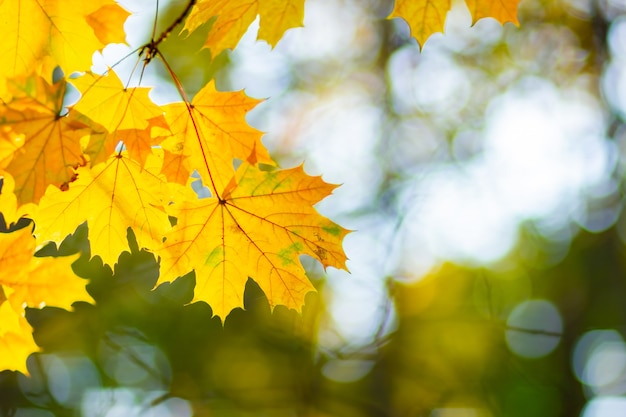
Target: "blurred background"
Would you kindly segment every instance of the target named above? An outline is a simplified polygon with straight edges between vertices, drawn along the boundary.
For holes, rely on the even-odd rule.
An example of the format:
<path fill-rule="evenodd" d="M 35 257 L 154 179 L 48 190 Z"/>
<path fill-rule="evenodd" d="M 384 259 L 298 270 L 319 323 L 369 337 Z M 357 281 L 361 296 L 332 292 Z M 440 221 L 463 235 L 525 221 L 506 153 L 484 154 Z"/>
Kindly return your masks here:
<path fill-rule="evenodd" d="M 350 272 L 323 269 L 313 259 L 301 258 L 319 292 L 309 295 L 302 316 L 279 306 L 272 314 L 262 293 L 251 280 L 246 291 L 246 311 L 235 310 L 222 326 L 205 303 L 190 304 L 195 277 L 191 274 L 151 291 L 159 271 L 152 255 L 136 249 L 123 255 L 113 272 L 90 254 L 83 226 L 58 249 L 44 247 L 40 255 L 83 252 L 74 270 L 87 279 L 96 304 L 76 303 L 72 312 L 47 307 L 27 312 L 42 352 L 29 357 L 30 376 L 0 371 L 0 416 L 217 416 L 221 417 L 368 416 L 491 417 L 551 416 L 614 417 L 626 415 L 626 220 L 623 195 L 626 158 L 626 2 L 622 0 L 522 0 L 519 7 L 520 28 L 485 18 L 471 27 L 471 17 L 463 2 L 454 2 L 443 34 L 432 35 L 421 52 L 403 20 L 385 20 L 393 8 L 392 0 L 306 0 L 305 28 L 289 30 L 275 49 L 256 41 L 256 22 L 233 53 L 212 57 L 207 49 L 198 53 L 204 34 L 194 34 L 182 45 L 173 34 L 162 50 L 191 95 L 214 77 L 220 90 L 245 90 L 250 96 L 267 99 L 248 115 L 250 124 L 267 133 L 263 142 L 283 168 L 303 163 L 307 172 L 343 186 L 317 206 L 321 213 L 355 232 L 344 240 Z M 126 24 L 129 46 L 113 45 L 94 57 L 95 70 L 112 64 L 150 38 L 155 15 L 153 2 L 121 1 L 133 14 Z M 179 99 L 164 69 L 154 63 L 143 77 L 142 85 L 155 87 L 150 96 L 160 104 Z M 158 27 L 167 27 L 186 5 L 186 1 L 161 2 Z M 114 68 L 129 77 L 137 61 L 131 57 Z"/>

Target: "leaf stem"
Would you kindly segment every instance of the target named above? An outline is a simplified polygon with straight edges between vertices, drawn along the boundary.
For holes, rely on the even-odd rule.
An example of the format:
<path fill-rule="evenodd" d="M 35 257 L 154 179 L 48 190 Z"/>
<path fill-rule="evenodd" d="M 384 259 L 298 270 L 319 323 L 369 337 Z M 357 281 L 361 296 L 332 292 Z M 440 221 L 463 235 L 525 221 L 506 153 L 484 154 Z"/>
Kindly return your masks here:
<path fill-rule="evenodd" d="M 185 105 L 198 140 L 199 145 L 204 161 L 207 172 L 211 183 L 210 185 L 212 194 L 216 196 L 219 196 L 218 190 L 216 185 L 206 156 L 207 154 L 200 136 L 200 130 L 197 122 L 194 116 L 193 107 L 192 103 L 184 89 L 182 84 L 177 76 L 159 49 L 155 49 L 156 53 L 160 58 L 173 81 Z"/>

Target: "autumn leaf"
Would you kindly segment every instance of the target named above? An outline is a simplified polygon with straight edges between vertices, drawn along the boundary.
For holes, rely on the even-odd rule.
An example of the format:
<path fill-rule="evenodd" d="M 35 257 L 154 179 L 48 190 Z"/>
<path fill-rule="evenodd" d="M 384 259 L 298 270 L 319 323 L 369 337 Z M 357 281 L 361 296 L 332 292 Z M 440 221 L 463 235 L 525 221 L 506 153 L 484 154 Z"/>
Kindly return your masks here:
<path fill-rule="evenodd" d="M 38 202 L 48 185 L 60 187 L 73 179 L 75 167 L 84 163 L 80 142 L 81 138 L 89 133 L 86 125 L 79 121 L 72 115 L 63 115 L 63 101 L 66 85 L 63 79 L 52 85 L 36 75 L 31 80 L 30 88 L 28 82 L 22 92 L 14 91 L 13 100 L 0 106 L 0 149 L 13 149 L 13 153 L 8 157 L 3 165 L 6 171 L 12 175 L 15 181 L 15 193 L 20 204 Z"/>
<path fill-rule="evenodd" d="M 163 111 L 160 107 L 154 104 L 148 96 L 150 88 L 138 87 L 126 88 L 114 71 L 109 70 L 106 75 L 100 75 L 89 72 L 77 78 L 71 79 L 71 83 L 81 92 L 81 98 L 72 108 L 86 115 L 92 120 L 103 126 L 110 132 L 128 129 L 145 129 L 149 124 L 148 120 L 162 115 Z"/>
<path fill-rule="evenodd" d="M 0 123 L 0 169 L 6 168 L 10 163 L 17 150 L 22 146 L 24 142 L 22 136 L 13 133 L 10 127 L 7 126 Z"/>
<path fill-rule="evenodd" d="M 17 213 L 17 199 L 13 192 L 14 186 L 14 182 L 12 178 L 9 174 L 0 172 L 0 178 L 1 182 L 0 191 L 0 213 L 4 221 L 4 226 L 8 228 L 10 224 L 16 222 L 18 218 Z M 0 223 L 0 228 L 3 226 Z"/>
<path fill-rule="evenodd" d="M 119 254 L 124 251 L 130 251 L 127 239 L 127 228 L 132 228 L 140 248 L 153 249 L 161 245 L 162 237 L 170 227 L 169 219 L 162 206 L 167 203 L 168 196 L 165 183 L 158 173 L 161 168 L 159 160 L 154 167 L 150 163 L 145 167 L 123 153 L 111 157 L 104 163 L 99 164 L 92 168 L 82 167 L 77 170 L 77 178 L 65 192 L 50 186 L 40 203 L 38 212 L 34 217 L 36 225 L 35 234 L 39 242 L 53 241 L 58 244 L 86 220 L 92 256 L 99 255 L 105 264 L 113 266 L 117 262 Z"/>
<path fill-rule="evenodd" d="M 140 87 L 126 88 L 116 74 L 111 70 L 105 75 L 87 73 L 80 77 L 71 80 L 72 84 L 78 88 L 82 95 L 80 99 L 70 110 L 80 112 L 77 118 L 84 121 L 96 133 L 92 134 L 84 152 L 90 155 L 91 164 L 102 162 L 108 158 L 120 141 L 124 142 L 132 157 L 138 159 L 143 165 L 157 141 L 153 140 L 152 128 L 157 128 L 165 135 L 169 130 L 163 115 L 164 109 L 153 103 L 149 96 L 150 88 Z M 80 115 L 90 115 L 85 119 Z"/>
<path fill-rule="evenodd" d="M 0 167 L 3 178 L 0 206 L 10 224 L 26 213 L 35 221 L 34 239 L 30 231 L 6 233 L 1 239 L 15 239 L 13 248 L 0 242 L 2 271 L 0 307 L 14 325 L 0 328 L 0 333 L 23 339 L 28 346 L 30 327 L 23 320 L 23 305 L 35 306 L 51 302 L 69 309 L 73 300 L 89 298 L 71 277 L 71 258 L 46 259 L 33 257 L 35 243 L 60 242 L 86 221 L 92 256 L 100 256 L 106 265 L 115 265 L 121 252 L 130 250 L 126 234 L 131 228 L 139 247 L 155 252 L 161 259 L 161 282 L 170 281 L 194 269 L 198 277 L 195 300 L 207 300 L 221 318 L 241 305 L 247 277 L 253 277 L 267 294 L 272 306 L 282 304 L 300 311 L 306 294 L 313 289 L 297 256 L 310 255 L 326 266 L 345 268 L 345 257 L 340 244 L 347 231 L 316 212 L 313 206 L 336 187 L 304 173 L 301 167 L 288 170 L 262 171 L 260 165 L 276 165 L 261 141 L 262 133 L 246 124 L 246 114 L 260 102 L 240 92 L 218 92 L 212 82 L 200 90 L 191 101 L 159 106 L 151 101 L 148 87 L 126 87 L 111 68 L 104 76 L 86 72 L 70 81 L 82 95 L 74 105 L 64 109 L 66 80 L 52 83 L 48 79 L 57 64 L 67 73 L 90 68 L 91 54 L 110 42 L 123 41 L 122 24 L 128 14 L 111 0 L 94 1 L 26 0 L 15 5 L 0 2 L 0 11 L 18 23 L 8 25 L 9 38 L 17 47 L 0 73 L 2 105 L 0 109 Z M 207 45 L 215 55 L 222 49 L 234 47 L 253 20 L 260 16 L 259 38 L 275 45 L 287 29 L 302 25 L 304 0 L 199 1 L 194 6 L 183 30 L 191 31 L 210 20 L 212 24 Z M 213 197 L 199 200 L 189 186 L 194 170 Z M 45 37 L 23 31 L 23 24 L 48 32 Z M 163 58 L 154 39 L 148 46 L 151 54 Z M 47 72 L 42 75 L 22 75 L 39 67 Z M 0 40 L 0 51 L 8 50 L 7 40 Z M 63 277 L 64 283 L 55 286 L 52 277 Z M 125 152 L 114 151 L 121 142 Z M 38 203 L 36 209 L 24 203 Z M 177 224 L 172 230 L 171 215 Z"/>
<path fill-rule="evenodd" d="M 33 307 L 39 307 L 43 304 L 70 309 L 73 302 L 80 300 L 93 301 L 86 291 L 85 286 L 86 281 L 78 277 L 73 273 L 70 265 L 77 259 L 78 255 L 54 258 L 46 257 L 33 257 L 36 241 L 28 227 L 13 232 L 0 234 L 0 269 L 2 273 L 0 282 L 11 305 L 16 311 L 24 306 Z"/>
<path fill-rule="evenodd" d="M 271 306 L 281 304 L 300 311 L 306 294 L 313 289 L 297 256 L 305 254 L 314 257 L 324 265 L 345 269 L 345 255 L 341 247 L 341 240 L 349 232 L 319 214 L 312 206 L 331 193 L 336 186 L 324 183 L 321 178 L 306 175 L 301 167 L 271 172 L 262 171 L 246 162 L 237 170 L 237 175 L 220 196 L 172 205 L 171 214 L 177 218 L 177 224 L 166 236 L 166 240 L 157 253 L 161 259 L 161 273 L 158 283 L 170 281 L 192 270 L 197 274 L 194 301 L 206 301 L 220 318 L 225 318 L 232 309 L 243 306 L 243 293 L 248 276 L 253 278 L 265 292 Z"/>
<path fill-rule="evenodd" d="M 8 233 L 0 233 L 0 368 L 19 370 L 26 373 L 25 360 L 28 354 L 38 350 L 32 339 L 30 327 L 24 318 L 24 307 L 38 308 L 48 305 L 69 309 L 75 301 L 94 301 L 85 289 L 86 281 L 76 276 L 71 269 L 71 264 L 77 259 L 78 255 L 54 258 L 34 256 L 36 242 L 29 228 L 24 228 Z"/>
<path fill-rule="evenodd" d="M 275 164 L 261 142 L 262 133 L 248 125 L 245 119 L 246 113 L 257 105 L 260 101 L 246 96 L 244 92 L 217 92 L 212 81 L 197 93 L 190 105 L 183 103 L 175 103 L 164 106 L 166 119 L 173 135 L 162 142 L 163 148 L 169 152 L 167 177 L 171 180 L 177 179 L 184 184 L 192 171 L 197 169 L 205 183 L 214 192 L 225 187 L 234 174 L 233 159 L 253 161 L 255 163 Z M 180 155 L 176 159 L 173 155 Z"/>
<path fill-rule="evenodd" d="M 148 120 L 149 125 L 142 130 L 136 129 L 120 130 L 114 133 L 120 141 L 124 143 L 125 147 L 129 154 L 130 158 L 138 161 L 141 165 L 145 164 L 148 158 L 152 153 L 153 147 L 159 145 L 165 138 L 171 134 L 169 127 L 163 114 Z"/>
<path fill-rule="evenodd" d="M 0 39 L 0 78 L 3 82 L 6 79 L 31 72 L 37 61 L 45 55 L 50 44 L 49 31 L 51 24 L 46 12 L 38 0 L 26 0 L 24 1 L 6 1 L 0 2 L 0 25 L 3 29 L 3 35 Z M 37 31 L 32 28 L 39 28 Z"/>
<path fill-rule="evenodd" d="M 517 17 L 517 8 L 520 0 L 465 0 L 473 19 L 473 23 L 475 23 L 480 19 L 490 17 L 494 18 L 502 24 L 507 22 L 511 22 L 517 26 L 520 24 Z"/>
<path fill-rule="evenodd" d="M 269 1 L 261 1 L 259 10 L 260 20 L 260 26 L 258 35 L 258 39 L 267 41 L 273 48 L 277 44 L 287 30 L 291 28 L 303 26 L 304 14 L 304 0 L 271 0 Z"/>
<path fill-rule="evenodd" d="M 0 24 L 3 29 L 3 35 L 0 39 L 0 80 L 29 73 L 40 63 L 45 56 L 51 56 L 68 73 L 78 70 L 90 69 L 93 52 L 100 50 L 109 42 L 125 42 L 123 24 L 129 14 L 112 0 L 22 0 L 0 2 Z"/>
<path fill-rule="evenodd" d="M 28 374 L 26 365 L 26 361 L 29 355 L 39 350 L 32 337 L 32 329 L 24 317 L 13 309 L 8 302 L 2 301 L 0 304 L 0 369 L 5 370 L 13 370 Z"/>
<path fill-rule="evenodd" d="M 23 76 L 15 77 L 7 80 L 7 88 L 11 98 L 7 101 L 12 107 L 22 109 L 30 107 L 39 107 L 48 109 L 55 113 L 60 113 L 63 108 L 63 101 L 67 90 L 66 79 L 61 79 L 54 83 L 50 82 L 43 76 L 33 73 Z"/>
<path fill-rule="evenodd" d="M 162 166 L 161 173 L 166 177 L 168 181 L 181 184 L 184 184 L 189 181 L 190 175 L 190 170 L 188 160 L 187 162 L 188 157 L 179 152 L 171 152 L 164 148 L 164 160 Z"/>
<path fill-rule="evenodd" d="M 431 35 L 437 32 L 443 32 L 446 16 L 451 7 L 451 0 L 426 0 L 422 1 L 404 0 L 396 0 L 394 8 L 389 18 L 401 17 L 409 24 L 412 36 L 418 41 L 421 47 Z M 520 0 L 465 0 L 472 16 L 473 23 L 482 18 L 490 17 L 494 18 L 503 24 L 507 22 L 511 22 L 518 26 L 517 13 L 517 6 Z"/>
<path fill-rule="evenodd" d="M 32 213 L 36 212 L 37 208 L 35 204 L 18 205 L 17 198 L 14 193 L 15 182 L 10 174 L 0 171 L 0 179 L 1 183 L 0 190 L 0 212 L 7 228 L 12 224 L 16 223 L 22 217 L 28 216 Z"/>
<path fill-rule="evenodd" d="M 148 124 L 144 129 L 129 129 L 117 130 L 109 133 L 99 124 L 93 122 L 89 123 L 93 130 L 97 130 L 97 132 L 92 132 L 86 147 L 82 151 L 89 156 L 89 161 L 92 166 L 107 160 L 109 156 L 113 153 L 119 144 L 122 143 L 132 159 L 137 160 L 141 166 L 145 164 L 148 158 L 152 153 L 154 147 L 160 144 L 163 139 L 171 134 L 164 116 L 160 115 L 151 119 L 147 120 Z"/>
<path fill-rule="evenodd" d="M 304 0 L 200 0 L 196 3 L 186 21 L 183 29 L 192 32 L 205 23 L 212 21 L 212 25 L 204 46 L 211 49 L 212 55 L 216 56 L 225 49 L 234 49 L 241 38 L 255 18 L 260 15 L 260 27 L 257 39 L 267 41 L 273 48 L 288 29 L 303 25 L 304 5 Z"/>
<path fill-rule="evenodd" d="M 101 7 L 91 13 L 85 15 L 86 22 L 90 25 L 99 41 L 104 45 L 111 43 L 125 43 L 126 34 L 123 24 L 130 15 L 128 11 L 119 6 L 116 2 L 112 1 L 105 2 L 101 2 Z"/>

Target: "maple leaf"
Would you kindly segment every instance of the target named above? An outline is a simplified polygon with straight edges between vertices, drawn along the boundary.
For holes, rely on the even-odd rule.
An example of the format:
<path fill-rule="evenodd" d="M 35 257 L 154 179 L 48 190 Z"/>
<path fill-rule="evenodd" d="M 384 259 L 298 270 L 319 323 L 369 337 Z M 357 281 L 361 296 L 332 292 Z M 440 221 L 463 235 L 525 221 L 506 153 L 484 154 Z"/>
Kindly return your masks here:
<path fill-rule="evenodd" d="M 341 247 L 341 241 L 348 231 L 318 214 L 312 206 L 331 193 L 336 186 L 325 183 L 320 178 L 306 175 L 301 167 L 285 170 L 266 172 L 244 162 L 239 168 L 236 176 L 218 198 L 214 197 L 171 205 L 171 214 L 177 218 L 177 225 L 167 234 L 164 244 L 157 252 L 161 259 L 161 274 L 157 284 L 173 280 L 192 270 L 197 274 L 194 301 L 205 300 L 219 317 L 224 318 L 232 309 L 243 306 L 244 287 L 249 277 L 253 278 L 265 293 L 271 306 L 281 304 L 300 311 L 306 294 L 315 289 L 306 277 L 298 256 L 304 254 L 314 257 L 324 265 L 345 269 L 346 258 Z"/>
<path fill-rule="evenodd" d="M 248 125 L 245 119 L 246 113 L 260 102 L 247 96 L 242 92 L 218 92 L 212 81 L 198 92 L 190 104 L 176 103 L 164 106 L 166 119 L 173 135 L 164 140 L 161 145 L 169 154 L 167 170 L 169 180 L 178 180 L 184 184 L 192 171 L 196 168 L 213 193 L 224 188 L 233 176 L 233 159 L 247 160 L 256 163 L 275 164 L 261 142 L 262 133 Z M 178 159 L 173 155 L 179 155 Z"/>
<path fill-rule="evenodd" d="M 13 232 L 0 234 L 0 269 L 3 273 L 0 277 L 0 282 L 11 306 L 16 310 L 25 307 L 39 307 L 43 304 L 69 309 L 76 300 L 93 301 L 86 291 L 85 286 L 86 281 L 78 277 L 73 273 L 70 265 L 77 259 L 78 255 L 53 258 L 47 257 L 34 257 L 36 241 L 28 227 Z"/>
<path fill-rule="evenodd" d="M 520 0 L 465 0 L 473 19 L 473 24 L 477 22 L 480 19 L 490 17 L 494 18 L 499 22 L 503 24 L 507 22 L 511 22 L 517 26 L 520 24 L 517 17 L 517 8 Z"/>
<path fill-rule="evenodd" d="M 37 208 L 35 204 L 30 204 L 18 206 L 17 199 L 13 191 L 15 186 L 15 183 L 11 175 L 5 172 L 0 171 L 0 213 L 7 228 L 12 224 L 16 223 L 21 218 L 35 212 Z"/>
<path fill-rule="evenodd" d="M 190 170 L 188 167 L 187 157 L 181 153 L 171 152 L 166 149 L 163 149 L 164 153 L 164 159 L 161 172 L 168 180 L 168 181 L 180 184 L 184 184 L 190 180 Z"/>
<path fill-rule="evenodd" d="M 123 141 L 131 156 L 137 159 L 143 164 L 151 152 L 151 147 L 159 142 L 152 138 L 154 127 L 164 134 L 170 133 L 167 124 L 163 116 L 164 110 L 150 100 L 149 95 L 150 88 L 140 87 L 126 88 L 118 77 L 112 70 L 105 75 L 100 75 L 89 73 L 71 80 L 72 84 L 78 88 L 82 95 L 80 99 L 70 110 L 78 112 L 82 115 L 89 115 L 88 118 L 77 115 L 76 117 L 90 126 L 95 133 L 92 135 L 84 153 L 89 154 L 92 165 L 106 160 L 111 154 L 120 141 Z"/>
<path fill-rule="evenodd" d="M 126 34 L 123 24 L 130 15 L 129 12 L 121 7 L 115 1 L 103 2 L 101 7 L 91 13 L 85 15 L 85 20 L 92 28 L 99 41 L 104 45 L 111 43 L 125 43 Z"/>
<path fill-rule="evenodd" d="M 86 115 L 95 122 L 103 126 L 110 132 L 128 129 L 145 129 L 149 124 L 148 120 L 163 115 L 163 110 L 152 102 L 148 95 L 150 88 L 140 87 L 126 88 L 114 71 L 108 71 L 107 75 L 100 75 L 89 72 L 80 77 L 72 79 L 71 82 L 82 94 L 80 99 L 72 108 Z"/>
<path fill-rule="evenodd" d="M 15 134 L 13 134 L 10 128 L 0 123 L 0 169 L 6 168 L 10 163 L 12 159 L 18 148 L 22 146 L 24 141 L 22 136 Z"/>
<path fill-rule="evenodd" d="M 426 0 L 422 1 L 404 0 L 396 0 L 394 8 L 389 18 L 401 17 L 408 22 L 412 34 L 422 47 L 427 39 L 434 33 L 444 31 L 444 27 L 446 16 L 451 7 L 451 0 Z M 465 0 L 470 12 L 474 23 L 481 18 L 490 17 L 494 18 L 503 24 L 507 22 L 511 22 L 518 26 L 517 13 L 517 7 L 520 0 Z"/>
<path fill-rule="evenodd" d="M 91 133 L 87 146 L 82 151 L 89 156 L 89 161 L 92 166 L 98 163 L 106 161 L 110 155 L 114 152 L 120 142 L 124 144 L 125 149 L 129 154 L 131 158 L 137 160 L 141 165 L 145 164 L 148 158 L 153 152 L 153 147 L 160 144 L 163 139 L 171 134 L 170 130 L 164 117 L 161 115 L 148 120 L 148 125 L 142 129 L 129 129 L 117 130 L 109 133 L 100 125 L 94 122 L 90 123 L 91 128 L 98 131 Z"/>
<path fill-rule="evenodd" d="M 81 138 L 90 132 L 86 125 L 79 121 L 72 115 L 62 115 L 66 84 L 63 79 L 52 85 L 35 75 L 22 91 L 14 91 L 13 100 L 0 106 L 0 144 L 0 149 L 13 148 L 13 152 L 2 165 L 15 179 L 15 193 L 20 204 L 38 202 L 48 185 L 52 184 L 59 187 L 73 180 L 75 167 L 84 163 L 80 142 Z"/>
<path fill-rule="evenodd" d="M 0 0 L 0 20 L 9 18 L 7 39 L 0 40 L 0 52 L 7 51 L 8 63 L 0 64 L 0 97 L 0 173 L 3 177 L 0 204 L 6 223 L 13 223 L 27 212 L 35 223 L 34 236 L 25 229 L 0 236 L 0 308 L 12 325 L 0 328 L 0 335 L 12 335 L 28 345 L 30 328 L 23 318 L 23 308 L 50 302 L 69 309 L 72 301 L 89 297 L 73 277 L 70 266 L 75 258 L 42 259 L 33 256 L 35 243 L 59 243 L 86 221 L 92 256 L 100 256 L 106 265 L 115 265 L 121 252 L 130 250 L 126 236 L 130 227 L 140 247 L 159 253 L 163 267 L 162 283 L 195 269 L 199 282 L 195 299 L 208 301 L 221 318 L 241 305 L 246 281 L 251 275 L 266 293 L 272 306 L 281 304 L 300 311 L 306 293 L 314 289 L 297 257 L 303 253 L 316 258 L 326 267 L 346 268 L 341 242 L 348 231 L 318 214 L 312 206 L 336 188 L 304 173 L 302 167 L 270 172 L 259 169 L 259 164 L 275 165 L 261 141 L 262 133 L 246 124 L 245 115 L 260 102 L 240 92 L 219 93 L 211 82 L 201 89 L 190 102 L 158 106 L 150 100 L 148 87 L 126 88 L 112 69 L 102 76 L 88 72 L 70 81 L 82 93 L 79 101 L 68 109 L 63 108 L 67 81 L 50 82 L 42 75 L 20 76 L 38 68 L 49 76 L 58 64 L 66 74 L 90 67 L 92 53 L 110 42 L 123 41 L 122 24 L 128 14 L 111 0 L 27 0 L 11 5 Z M 191 2 L 177 25 L 194 4 L 184 29 L 191 32 L 206 20 L 214 22 L 207 43 L 214 53 L 234 47 L 253 20 L 260 16 L 259 37 L 274 46 L 289 28 L 302 25 L 304 0 L 271 0 L 205 1 Z M 189 186 L 192 172 L 197 171 L 213 197 L 199 200 Z M 159 55 L 158 44 L 168 31 L 147 46 L 151 54 Z M 24 32 L 24 26 L 36 27 L 47 36 Z M 111 155 L 121 141 L 127 151 Z M 29 202 L 39 203 L 37 209 L 24 210 Z M 175 214 L 177 225 L 172 229 L 169 216 Z M 55 286 L 58 276 L 65 282 Z M 242 162 L 236 171 L 233 164 Z"/>
<path fill-rule="evenodd" d="M 29 228 L 23 228 L 9 233 L 0 233 L 0 367 L 18 370 L 26 373 L 25 360 L 29 354 L 38 350 L 32 339 L 30 327 L 24 318 L 24 307 L 38 308 L 44 305 L 51 305 L 70 310 L 73 301 L 94 301 L 85 289 L 86 281 L 78 277 L 73 273 L 70 265 L 77 259 L 78 255 L 54 258 L 34 257 L 36 241 Z"/>
<path fill-rule="evenodd" d="M 31 73 L 25 76 L 15 77 L 7 80 L 7 87 L 11 97 L 6 101 L 16 108 L 23 109 L 31 107 L 41 107 L 59 113 L 63 106 L 63 102 L 67 88 L 66 79 L 61 79 L 54 83 L 49 81 L 44 77 L 40 75 Z"/>
<path fill-rule="evenodd" d="M 0 80 L 32 72 L 33 68 L 46 56 L 51 56 L 68 73 L 78 70 L 88 69 L 91 65 L 93 52 L 102 49 L 107 42 L 124 42 L 123 24 L 129 14 L 112 0 L 22 0 L 0 2 L 0 24 L 3 29 L 3 35 L 0 39 L 0 54 L 3 58 L 0 62 Z"/>
<path fill-rule="evenodd" d="M 68 190 L 64 192 L 54 187 L 49 187 L 39 204 L 39 209 L 34 218 L 36 226 L 35 233 L 39 242 L 53 241 L 58 244 L 81 224 L 86 221 L 89 229 L 88 233 L 92 256 L 99 255 L 105 264 L 113 266 L 117 262 L 119 254 L 124 251 L 130 251 L 127 240 L 127 228 L 132 228 L 140 248 L 152 249 L 160 246 L 162 237 L 170 227 L 169 219 L 162 206 L 168 202 L 167 185 L 157 174 L 161 168 L 161 161 L 154 157 L 154 165 L 150 160 L 144 167 L 134 160 L 128 158 L 126 152 L 112 156 L 105 162 L 90 168 L 81 166 L 77 171 L 77 179 L 71 183 Z"/>
<path fill-rule="evenodd" d="M 18 371 L 28 375 L 26 361 L 29 355 L 39 350 L 32 337 L 32 329 L 24 317 L 13 309 L 7 301 L 0 301 L 0 369 Z"/>
<path fill-rule="evenodd" d="M 192 32 L 206 22 L 213 21 L 209 34 L 204 46 L 211 49 L 213 56 L 217 56 L 222 50 L 234 48 L 248 28 L 258 15 L 260 16 L 260 27 L 257 39 L 267 41 L 273 48 L 281 38 L 286 30 L 303 25 L 304 0 L 198 0 L 193 8 L 186 21 L 183 29 Z"/>

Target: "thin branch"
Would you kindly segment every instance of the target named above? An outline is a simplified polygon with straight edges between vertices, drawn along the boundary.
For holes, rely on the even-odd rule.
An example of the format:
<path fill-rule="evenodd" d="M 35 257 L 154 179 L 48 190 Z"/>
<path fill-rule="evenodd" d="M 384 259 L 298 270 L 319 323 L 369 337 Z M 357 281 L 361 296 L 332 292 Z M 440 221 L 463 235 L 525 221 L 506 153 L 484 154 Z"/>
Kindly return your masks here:
<path fill-rule="evenodd" d="M 176 26 L 183 22 L 183 21 L 191 11 L 192 7 L 196 4 L 196 0 L 190 0 L 186 7 L 177 19 L 163 32 L 161 34 L 158 39 L 154 40 L 154 38 L 151 43 L 152 47 L 155 48 L 169 36 Z"/>
<path fill-rule="evenodd" d="M 530 329 L 516 326 L 506 325 L 505 328 L 506 331 L 515 331 L 530 334 L 537 335 L 541 335 L 553 337 L 562 337 L 563 335 L 562 333 L 545 330 L 537 329 Z"/>
<path fill-rule="evenodd" d="M 154 40 L 156 33 L 158 19 L 159 5 L 159 0 L 156 0 L 155 12 L 155 16 L 153 26 L 152 34 L 151 39 Z"/>

